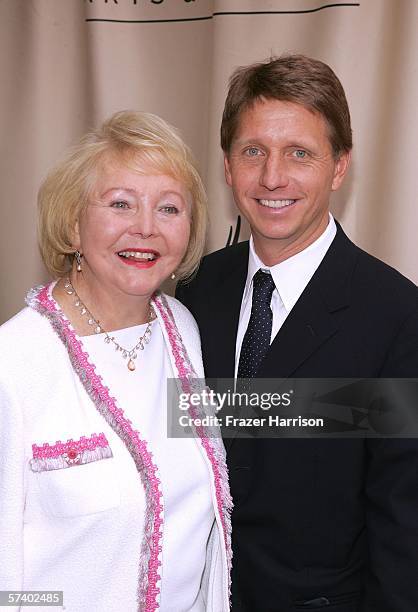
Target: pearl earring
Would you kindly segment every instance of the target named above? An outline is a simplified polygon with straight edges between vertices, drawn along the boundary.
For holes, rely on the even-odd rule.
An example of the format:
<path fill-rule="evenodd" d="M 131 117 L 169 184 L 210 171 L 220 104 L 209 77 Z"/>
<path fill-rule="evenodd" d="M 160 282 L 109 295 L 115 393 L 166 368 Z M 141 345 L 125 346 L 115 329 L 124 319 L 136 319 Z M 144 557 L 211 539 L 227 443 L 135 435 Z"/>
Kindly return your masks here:
<path fill-rule="evenodd" d="M 76 265 L 77 272 L 81 272 L 82 268 L 81 267 L 81 260 L 82 256 L 80 252 L 77 250 L 76 252 L 75 250 L 74 256 L 76 260 L 77 266 Z"/>
<path fill-rule="evenodd" d="M 176 274 L 173 272 L 171 275 L 171 279 L 174 280 L 176 278 Z"/>

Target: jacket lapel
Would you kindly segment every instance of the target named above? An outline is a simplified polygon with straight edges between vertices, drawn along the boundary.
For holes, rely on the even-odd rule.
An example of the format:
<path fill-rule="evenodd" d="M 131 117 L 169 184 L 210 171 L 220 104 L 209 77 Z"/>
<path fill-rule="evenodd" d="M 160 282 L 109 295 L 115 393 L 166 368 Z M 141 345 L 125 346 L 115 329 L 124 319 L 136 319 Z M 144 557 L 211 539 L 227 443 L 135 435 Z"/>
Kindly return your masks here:
<path fill-rule="evenodd" d="M 305 300 L 302 296 L 300 304 L 294 308 L 275 338 L 260 369 L 258 376 L 265 378 L 289 377 L 330 337 L 338 330 L 338 322 L 331 312 L 325 310 L 320 296 L 311 291 Z"/>
<path fill-rule="evenodd" d="M 320 265 L 289 315 L 270 347 L 259 373 L 259 377 L 265 378 L 288 377 L 294 374 L 300 366 L 326 342 L 338 330 L 340 323 L 339 311 L 348 307 L 350 300 L 350 279 L 355 262 L 357 249 L 347 238 L 337 223 L 337 235 Z"/>

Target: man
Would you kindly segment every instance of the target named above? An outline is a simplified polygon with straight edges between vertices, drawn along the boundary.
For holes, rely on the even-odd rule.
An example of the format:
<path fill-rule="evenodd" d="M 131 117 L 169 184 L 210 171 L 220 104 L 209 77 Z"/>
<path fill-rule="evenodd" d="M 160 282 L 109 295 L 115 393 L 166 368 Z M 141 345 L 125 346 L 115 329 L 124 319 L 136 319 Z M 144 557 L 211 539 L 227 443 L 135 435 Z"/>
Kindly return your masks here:
<path fill-rule="evenodd" d="M 418 288 L 394 270 L 357 248 L 328 213 L 330 194 L 341 186 L 349 165 L 352 143 L 349 111 L 342 86 L 333 71 L 324 63 L 296 54 L 238 69 L 232 77 L 222 121 L 221 140 L 225 158 L 225 175 L 237 205 L 251 226 L 251 240 L 206 256 L 194 281 L 178 289 L 178 297 L 192 310 L 200 328 L 206 376 L 211 377 L 403 377 L 418 377 Z M 234 611 L 261 612 L 327 609 L 342 612 L 414 612 L 418 611 L 418 442 L 405 439 L 242 439 L 226 440 L 232 492 L 234 498 L 232 600 Z"/>

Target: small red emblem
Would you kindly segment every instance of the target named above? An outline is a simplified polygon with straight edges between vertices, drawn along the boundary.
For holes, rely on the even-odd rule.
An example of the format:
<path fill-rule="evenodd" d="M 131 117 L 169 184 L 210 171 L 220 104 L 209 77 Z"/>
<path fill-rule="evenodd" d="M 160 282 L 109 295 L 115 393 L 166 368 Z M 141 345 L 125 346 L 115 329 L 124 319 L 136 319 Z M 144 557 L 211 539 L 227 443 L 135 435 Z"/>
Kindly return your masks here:
<path fill-rule="evenodd" d="M 66 454 L 63 455 L 64 458 L 70 466 L 71 465 L 78 463 L 80 459 L 79 454 L 74 448 L 68 450 Z"/>

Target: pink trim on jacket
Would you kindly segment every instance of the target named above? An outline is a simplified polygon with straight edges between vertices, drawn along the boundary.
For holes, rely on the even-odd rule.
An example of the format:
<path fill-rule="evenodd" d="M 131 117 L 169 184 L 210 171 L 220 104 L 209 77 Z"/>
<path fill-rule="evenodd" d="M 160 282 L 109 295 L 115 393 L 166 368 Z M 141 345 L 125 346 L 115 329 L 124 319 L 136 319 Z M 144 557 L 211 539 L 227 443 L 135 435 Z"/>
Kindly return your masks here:
<path fill-rule="evenodd" d="M 56 457 L 70 451 L 74 451 L 78 453 L 87 450 L 93 450 L 99 447 L 105 448 L 104 447 L 108 446 L 108 442 L 104 433 L 96 434 L 93 433 L 91 437 L 87 438 L 83 436 L 78 440 L 74 441 L 71 439 L 65 443 L 58 441 L 54 444 L 45 443 L 41 446 L 34 444 L 32 446 L 33 458 L 47 458 Z"/>
<path fill-rule="evenodd" d="M 78 440 L 75 441 L 71 439 L 64 443 L 58 440 L 55 444 L 44 443 L 42 446 L 36 444 L 32 444 L 33 458 L 30 462 L 32 471 L 37 472 L 68 468 L 73 466 L 87 463 L 112 457 L 112 452 L 104 433 L 96 434 L 93 433 L 91 437 L 87 438 L 83 436 Z"/>
<path fill-rule="evenodd" d="M 196 432 L 212 466 L 215 485 L 216 498 L 223 531 L 223 535 L 227 556 L 228 569 L 230 573 L 232 562 L 231 531 L 231 522 L 230 515 L 232 508 L 232 499 L 229 492 L 228 476 L 223 445 L 219 438 L 209 437 L 204 426 L 195 426 Z M 154 295 L 153 305 L 157 307 L 163 320 L 172 350 L 183 392 L 189 394 L 193 391 L 193 381 L 197 376 L 190 361 L 175 322 L 171 309 L 163 295 Z M 188 411 L 193 420 L 203 416 L 202 408 L 189 405 Z"/>

